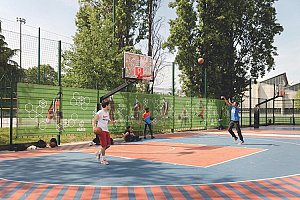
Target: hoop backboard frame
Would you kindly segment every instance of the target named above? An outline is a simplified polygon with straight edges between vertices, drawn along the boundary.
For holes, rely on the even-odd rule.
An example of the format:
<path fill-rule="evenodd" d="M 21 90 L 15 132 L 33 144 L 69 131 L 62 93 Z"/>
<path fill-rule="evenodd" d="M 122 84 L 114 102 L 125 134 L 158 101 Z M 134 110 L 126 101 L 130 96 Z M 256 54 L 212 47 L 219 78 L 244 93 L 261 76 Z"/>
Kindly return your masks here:
<path fill-rule="evenodd" d="M 122 78 L 125 79 L 133 79 L 144 80 L 148 82 L 153 81 L 153 58 L 149 56 L 127 52 L 124 52 L 124 64 Z"/>

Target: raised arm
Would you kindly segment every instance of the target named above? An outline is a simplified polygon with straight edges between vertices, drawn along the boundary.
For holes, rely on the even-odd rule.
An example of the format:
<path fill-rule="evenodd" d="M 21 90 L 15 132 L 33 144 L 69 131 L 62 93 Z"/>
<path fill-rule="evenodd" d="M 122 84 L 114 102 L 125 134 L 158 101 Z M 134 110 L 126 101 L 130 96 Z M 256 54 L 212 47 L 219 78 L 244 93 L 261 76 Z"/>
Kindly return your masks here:
<path fill-rule="evenodd" d="M 221 99 L 223 99 L 225 103 L 229 106 L 231 105 L 224 96 L 221 96 Z"/>

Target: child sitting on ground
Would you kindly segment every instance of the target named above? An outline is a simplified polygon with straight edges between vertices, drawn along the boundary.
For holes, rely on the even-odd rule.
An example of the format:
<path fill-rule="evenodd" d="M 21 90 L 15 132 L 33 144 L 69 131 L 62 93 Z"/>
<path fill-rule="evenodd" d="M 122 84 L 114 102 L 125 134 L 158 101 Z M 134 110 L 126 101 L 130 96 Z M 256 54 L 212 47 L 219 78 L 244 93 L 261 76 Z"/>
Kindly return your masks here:
<path fill-rule="evenodd" d="M 132 133 L 130 132 L 134 129 L 130 126 L 127 126 L 127 127 L 123 134 L 124 141 L 129 142 L 138 141 L 142 140 L 138 137 L 140 136 L 136 136 Z"/>

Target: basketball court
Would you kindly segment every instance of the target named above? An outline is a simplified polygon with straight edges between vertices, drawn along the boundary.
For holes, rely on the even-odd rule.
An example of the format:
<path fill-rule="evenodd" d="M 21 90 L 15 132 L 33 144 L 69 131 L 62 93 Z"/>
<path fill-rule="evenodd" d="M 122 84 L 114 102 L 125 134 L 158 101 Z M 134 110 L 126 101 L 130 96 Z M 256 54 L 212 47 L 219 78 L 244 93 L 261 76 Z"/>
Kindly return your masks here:
<path fill-rule="evenodd" d="M 242 129 L 245 139 L 245 145 L 237 145 L 225 130 L 219 131 L 211 131 L 183 132 L 171 134 L 158 135 L 155 139 L 147 139 L 139 142 L 127 143 L 121 142 L 110 147 L 107 151 L 108 158 L 110 165 L 101 165 L 95 158 L 95 153 L 99 146 L 90 146 L 86 143 L 61 146 L 55 149 L 44 149 L 21 152 L 2 152 L 0 159 L 0 199 L 217 199 L 237 199 L 300 199 L 300 161 L 299 157 L 300 147 L 300 126 L 267 126 L 257 130 L 249 128 Z"/>

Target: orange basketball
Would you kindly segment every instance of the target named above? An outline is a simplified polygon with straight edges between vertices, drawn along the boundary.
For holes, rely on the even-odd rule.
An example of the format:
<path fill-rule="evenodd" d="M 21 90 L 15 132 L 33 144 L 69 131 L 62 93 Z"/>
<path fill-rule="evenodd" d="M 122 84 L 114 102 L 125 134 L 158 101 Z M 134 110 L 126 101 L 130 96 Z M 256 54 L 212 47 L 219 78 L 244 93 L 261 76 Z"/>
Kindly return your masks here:
<path fill-rule="evenodd" d="M 202 58 L 198 58 L 198 64 L 203 64 L 204 63 L 204 59 Z"/>
<path fill-rule="evenodd" d="M 100 135 L 102 133 L 102 129 L 100 127 L 96 127 L 94 130 L 94 132 L 96 135 Z"/>

